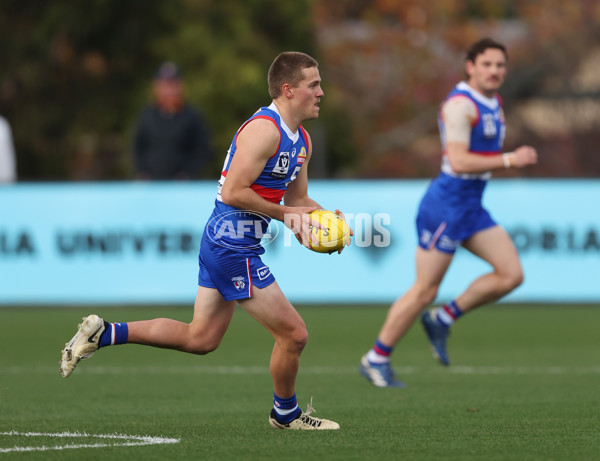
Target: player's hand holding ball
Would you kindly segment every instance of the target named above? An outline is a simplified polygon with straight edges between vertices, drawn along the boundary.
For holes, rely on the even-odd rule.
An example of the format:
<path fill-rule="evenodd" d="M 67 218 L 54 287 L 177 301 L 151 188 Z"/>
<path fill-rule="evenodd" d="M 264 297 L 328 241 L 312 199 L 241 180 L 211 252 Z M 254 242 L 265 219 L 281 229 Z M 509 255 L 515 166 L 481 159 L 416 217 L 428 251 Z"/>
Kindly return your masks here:
<path fill-rule="evenodd" d="M 318 209 L 309 214 L 309 228 L 311 233 L 309 241 L 309 249 L 319 253 L 331 253 L 336 252 L 341 253 L 345 246 L 349 246 L 353 232 L 346 222 L 343 214 L 338 210 L 334 213 L 331 211 Z"/>

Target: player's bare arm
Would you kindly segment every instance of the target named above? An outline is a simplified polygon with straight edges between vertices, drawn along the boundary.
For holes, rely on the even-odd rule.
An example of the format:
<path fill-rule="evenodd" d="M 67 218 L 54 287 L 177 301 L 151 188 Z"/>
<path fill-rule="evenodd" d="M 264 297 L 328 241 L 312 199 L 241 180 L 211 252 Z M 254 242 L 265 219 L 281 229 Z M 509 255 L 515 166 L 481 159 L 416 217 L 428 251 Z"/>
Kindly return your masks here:
<path fill-rule="evenodd" d="M 472 101 L 462 97 L 456 97 L 448 100 L 442 108 L 442 116 L 444 120 L 446 141 L 447 156 L 453 171 L 459 174 L 471 174 L 482 173 L 492 170 L 508 168 L 520 168 L 537 163 L 537 152 L 531 146 L 522 146 L 509 153 L 483 156 L 469 152 L 471 128 L 477 116 L 477 110 Z"/>
<path fill-rule="evenodd" d="M 277 150 L 280 139 L 280 132 L 270 120 L 257 119 L 250 122 L 239 134 L 237 138 L 237 149 L 234 156 L 221 192 L 224 203 L 243 210 L 251 210 L 259 212 L 278 220 L 283 221 L 288 207 L 273 203 L 259 196 L 251 187 L 258 177 L 269 159 Z M 307 208 L 306 212 L 318 208 L 314 206 Z"/>

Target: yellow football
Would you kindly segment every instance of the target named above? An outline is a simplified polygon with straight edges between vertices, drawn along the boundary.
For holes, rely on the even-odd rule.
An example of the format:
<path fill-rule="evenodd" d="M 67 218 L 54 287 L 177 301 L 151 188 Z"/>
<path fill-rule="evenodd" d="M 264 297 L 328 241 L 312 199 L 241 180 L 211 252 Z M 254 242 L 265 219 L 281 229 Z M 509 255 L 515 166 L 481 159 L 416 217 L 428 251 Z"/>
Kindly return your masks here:
<path fill-rule="evenodd" d="M 350 240 L 350 228 L 342 218 L 333 212 L 326 210 L 316 210 L 309 214 L 311 219 L 320 223 L 322 227 L 310 225 L 310 230 L 315 242 L 309 241 L 310 249 L 316 252 L 323 253 L 331 253 L 336 252 L 344 247 Z"/>

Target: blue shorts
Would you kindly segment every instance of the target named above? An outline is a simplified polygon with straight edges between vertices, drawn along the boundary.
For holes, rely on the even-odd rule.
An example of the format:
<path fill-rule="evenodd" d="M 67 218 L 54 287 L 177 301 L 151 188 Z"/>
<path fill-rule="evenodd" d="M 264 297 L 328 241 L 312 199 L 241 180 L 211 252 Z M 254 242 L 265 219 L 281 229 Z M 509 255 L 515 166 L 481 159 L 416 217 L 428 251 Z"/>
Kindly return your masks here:
<path fill-rule="evenodd" d="M 259 255 L 265 250 L 261 248 L 254 251 L 245 249 L 237 250 L 219 245 L 206 237 L 206 230 L 201 241 L 199 256 L 199 264 L 198 285 L 217 289 L 226 301 L 251 298 L 253 286 L 263 288 L 273 283 L 275 279 L 268 266 L 263 263 Z"/>
<path fill-rule="evenodd" d="M 452 190 L 442 181 L 434 180 L 421 202 L 416 220 L 416 224 L 420 247 L 427 250 L 435 248 L 443 252 L 453 254 L 464 241 L 478 232 L 497 225 L 486 209 L 481 205 L 481 196 L 484 185 L 475 184 L 468 190 L 463 187 Z"/>

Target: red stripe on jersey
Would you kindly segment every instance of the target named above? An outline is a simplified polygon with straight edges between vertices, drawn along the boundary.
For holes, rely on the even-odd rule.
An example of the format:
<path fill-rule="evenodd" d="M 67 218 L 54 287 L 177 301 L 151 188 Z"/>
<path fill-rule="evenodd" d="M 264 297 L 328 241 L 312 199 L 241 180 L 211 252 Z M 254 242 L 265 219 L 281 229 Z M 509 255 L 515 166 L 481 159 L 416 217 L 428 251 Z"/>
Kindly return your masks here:
<path fill-rule="evenodd" d="M 235 136 L 234 143 L 234 144 L 237 150 L 237 138 L 240 132 L 244 129 L 247 124 L 254 120 L 259 119 L 263 119 L 270 120 L 277 128 L 280 133 L 280 140 L 278 144 L 277 148 L 275 152 L 270 158 L 273 158 L 279 151 L 279 150 L 281 143 L 281 132 L 277 123 L 273 118 L 266 116 L 260 115 L 262 116 L 259 116 L 253 117 L 245 122 L 238 130 Z"/>
<path fill-rule="evenodd" d="M 308 139 L 308 135 L 303 127 L 300 125 L 299 127 L 305 143 L 308 150 L 309 144 Z"/>
<path fill-rule="evenodd" d="M 496 155 L 501 153 L 501 151 L 470 151 L 470 153 L 482 155 Z"/>
<path fill-rule="evenodd" d="M 281 201 L 285 192 L 285 190 L 274 189 L 265 187 L 257 184 L 253 184 L 249 187 L 255 191 L 258 195 L 267 200 L 274 203 L 279 204 Z"/>

